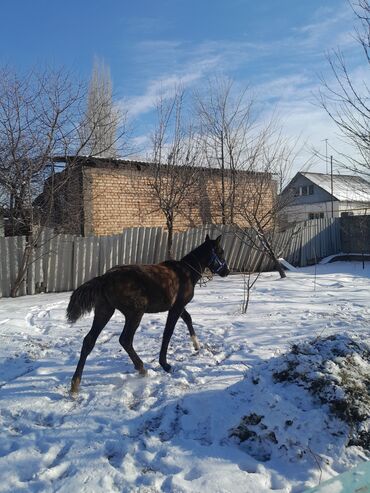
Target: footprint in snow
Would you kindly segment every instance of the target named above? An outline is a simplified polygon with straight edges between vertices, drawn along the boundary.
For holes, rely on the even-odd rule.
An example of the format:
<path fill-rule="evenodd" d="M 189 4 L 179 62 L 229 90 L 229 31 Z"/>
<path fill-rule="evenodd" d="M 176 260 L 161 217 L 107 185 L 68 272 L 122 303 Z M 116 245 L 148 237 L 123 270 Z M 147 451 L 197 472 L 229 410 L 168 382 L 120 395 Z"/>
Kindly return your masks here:
<path fill-rule="evenodd" d="M 116 469 L 120 469 L 122 465 L 126 453 L 122 444 L 122 441 L 114 440 L 108 440 L 105 445 L 105 455 L 110 465 Z"/>

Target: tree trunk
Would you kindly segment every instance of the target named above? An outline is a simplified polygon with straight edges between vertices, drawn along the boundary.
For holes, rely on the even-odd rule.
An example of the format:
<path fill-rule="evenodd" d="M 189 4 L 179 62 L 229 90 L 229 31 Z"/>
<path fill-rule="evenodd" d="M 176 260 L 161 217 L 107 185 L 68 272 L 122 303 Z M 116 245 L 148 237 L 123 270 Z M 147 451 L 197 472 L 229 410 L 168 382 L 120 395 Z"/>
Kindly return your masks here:
<path fill-rule="evenodd" d="M 167 226 L 167 230 L 168 234 L 167 243 L 166 260 L 170 260 L 173 259 L 172 253 L 173 239 L 173 221 L 171 218 L 167 218 L 166 224 Z"/>
<path fill-rule="evenodd" d="M 276 270 L 278 271 L 281 278 L 286 278 L 286 274 L 285 271 L 278 260 L 274 254 L 273 258 L 273 262 L 274 260 Z"/>
<path fill-rule="evenodd" d="M 10 296 L 12 297 L 16 297 L 17 295 L 22 282 L 24 281 L 30 262 L 32 251 L 32 247 L 30 243 L 27 243 L 27 244 L 23 253 L 22 258 L 21 264 L 16 278 L 12 287 L 11 288 Z"/>
<path fill-rule="evenodd" d="M 246 274 L 244 274 L 244 298 L 242 308 L 242 312 L 244 315 L 247 311 L 249 305 L 250 295 L 250 288 L 251 290 L 250 281 L 250 273 L 249 271 L 247 282 L 245 278 Z"/>
<path fill-rule="evenodd" d="M 265 250 L 266 254 L 270 257 L 273 262 L 275 267 L 279 274 L 281 278 L 286 278 L 286 274 L 277 257 L 276 256 L 275 252 L 266 236 L 263 232 L 259 232 L 259 237 L 264 250 Z"/>

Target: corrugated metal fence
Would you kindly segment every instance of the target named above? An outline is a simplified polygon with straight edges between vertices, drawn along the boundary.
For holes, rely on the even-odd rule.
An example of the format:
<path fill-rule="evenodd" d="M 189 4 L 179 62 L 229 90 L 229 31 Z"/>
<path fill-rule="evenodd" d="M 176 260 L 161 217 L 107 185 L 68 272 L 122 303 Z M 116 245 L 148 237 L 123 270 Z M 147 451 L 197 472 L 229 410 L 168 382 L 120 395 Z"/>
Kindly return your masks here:
<path fill-rule="evenodd" d="M 27 275 L 19 291 L 19 295 L 34 294 L 42 291 L 51 292 L 59 292 L 72 290 L 93 277 L 101 274 L 114 265 L 140 263 L 155 263 L 163 261 L 166 255 L 167 232 L 160 228 L 139 228 L 125 229 L 122 234 L 102 237 L 80 237 L 62 234 L 55 235 L 49 229 L 43 232 L 34 251 Z M 323 219 L 303 223 L 276 235 L 272 240 L 278 254 L 294 265 L 304 266 L 318 259 L 340 251 L 340 242 L 339 221 L 335 219 Z M 175 259 L 179 259 L 198 245 L 203 242 L 207 232 L 212 237 L 222 233 L 224 247 L 229 266 L 234 271 L 240 272 L 248 270 L 268 270 L 272 268 L 271 260 L 252 244 L 259 240 L 229 226 L 217 226 L 211 225 L 190 229 L 184 232 L 175 233 L 173 243 L 173 254 Z M 10 295 L 11 286 L 16 278 L 26 244 L 26 237 L 0 237 L 0 297 L 6 297 Z"/>

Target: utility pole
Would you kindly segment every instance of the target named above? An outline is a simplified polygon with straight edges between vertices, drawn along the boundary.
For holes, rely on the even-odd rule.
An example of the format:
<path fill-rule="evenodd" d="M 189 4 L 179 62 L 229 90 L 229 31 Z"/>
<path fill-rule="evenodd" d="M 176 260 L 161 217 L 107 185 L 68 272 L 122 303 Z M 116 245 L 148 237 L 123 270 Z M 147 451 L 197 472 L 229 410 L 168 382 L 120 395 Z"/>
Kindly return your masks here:
<path fill-rule="evenodd" d="M 225 166 L 224 145 L 224 133 L 222 129 L 221 132 L 221 189 L 222 187 L 221 194 L 221 199 L 222 203 L 221 206 L 222 220 L 222 224 L 225 225 L 226 223 L 226 210 L 225 189 Z"/>
<path fill-rule="evenodd" d="M 324 142 L 325 142 L 325 173 L 327 176 L 328 172 L 328 138 L 326 138 L 321 141 Z"/>
<path fill-rule="evenodd" d="M 333 188 L 333 157 L 331 154 L 330 159 L 330 167 L 331 185 L 331 217 L 333 218 L 334 216 L 333 203 L 334 205 Z"/>

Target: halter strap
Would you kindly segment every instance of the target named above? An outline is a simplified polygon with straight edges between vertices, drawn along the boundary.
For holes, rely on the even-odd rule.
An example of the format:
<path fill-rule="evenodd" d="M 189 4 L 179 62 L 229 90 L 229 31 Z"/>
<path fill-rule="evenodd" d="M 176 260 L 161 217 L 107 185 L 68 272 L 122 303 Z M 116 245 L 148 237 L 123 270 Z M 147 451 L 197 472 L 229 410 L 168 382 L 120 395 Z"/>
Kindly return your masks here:
<path fill-rule="evenodd" d="M 208 264 L 208 266 L 213 273 L 217 273 L 223 269 L 226 265 L 226 261 L 225 260 L 221 260 L 213 249 L 212 250 L 212 255 L 210 260 Z"/>
<path fill-rule="evenodd" d="M 199 275 L 202 277 L 203 273 L 202 271 L 201 264 L 196 256 L 196 255 L 191 252 L 190 253 L 189 255 L 193 256 L 196 260 L 199 265 L 200 269 L 199 271 L 193 266 L 184 260 L 182 260 L 184 263 Z"/>
<path fill-rule="evenodd" d="M 206 275 L 205 274 L 203 270 L 202 272 L 202 268 L 201 264 L 198 259 L 193 253 L 192 255 L 196 260 L 199 265 L 200 269 L 199 271 L 192 265 L 186 261 L 182 259 L 182 262 L 195 272 L 199 277 L 199 281 L 198 279 L 197 283 L 200 287 L 205 286 L 206 286 L 208 282 L 212 279 L 212 276 Z"/>
<path fill-rule="evenodd" d="M 227 264 L 226 265 L 226 260 L 221 260 L 213 249 L 212 250 L 212 254 L 210 259 L 206 267 L 210 269 L 213 274 L 216 274 L 220 272 Z M 184 260 L 181 261 L 185 264 L 195 272 L 201 277 L 203 276 L 203 273 L 201 269 L 201 264 L 197 258 L 194 254 L 190 253 L 197 261 L 200 267 L 200 270 L 198 270 L 192 265 Z"/>
<path fill-rule="evenodd" d="M 203 274 L 190 264 L 184 260 L 181 261 L 184 263 L 199 275 L 202 276 Z"/>

